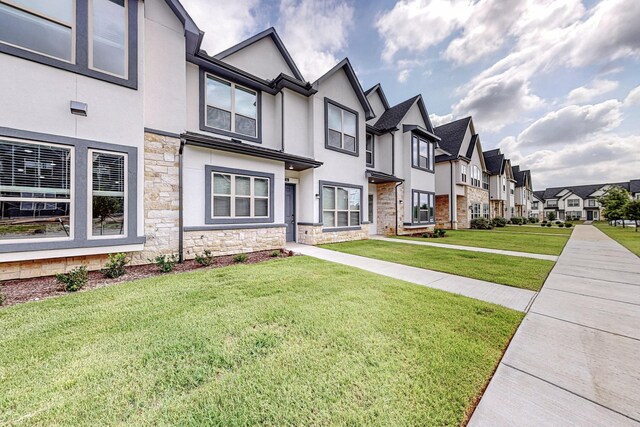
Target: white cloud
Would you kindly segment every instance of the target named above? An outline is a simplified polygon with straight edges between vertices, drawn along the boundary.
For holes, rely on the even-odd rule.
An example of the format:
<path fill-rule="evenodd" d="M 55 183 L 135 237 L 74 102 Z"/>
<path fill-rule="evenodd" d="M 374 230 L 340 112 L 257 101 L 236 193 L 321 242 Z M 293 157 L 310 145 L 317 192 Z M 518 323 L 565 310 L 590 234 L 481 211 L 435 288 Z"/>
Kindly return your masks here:
<path fill-rule="evenodd" d="M 596 79 L 589 85 L 578 87 L 570 92 L 567 97 L 567 104 L 581 104 L 590 101 L 599 96 L 610 92 L 614 90 L 618 87 L 618 81 Z"/>
<path fill-rule="evenodd" d="M 454 120 L 454 118 L 453 114 L 449 113 L 441 116 L 436 114 L 430 114 L 430 116 L 429 116 L 433 126 L 436 127 L 450 122 Z"/>
<path fill-rule="evenodd" d="M 279 32 L 287 48 L 306 79 L 312 82 L 330 69 L 339 61 L 336 55 L 347 48 L 348 34 L 353 25 L 354 8 L 343 1 L 337 0 L 325 0 L 320 2 L 312 0 L 281 0 L 280 4 L 278 26 Z"/>
<path fill-rule="evenodd" d="M 391 10 L 384 12 L 378 16 L 375 25 L 379 33 L 384 40 L 384 49 L 381 57 L 390 64 L 398 52 L 404 50 L 413 53 L 423 51 L 438 44 L 448 37 L 466 21 L 472 9 L 470 0 L 402 0 L 397 2 Z"/>
<path fill-rule="evenodd" d="M 216 54 L 236 44 L 265 28 L 258 28 L 261 24 L 257 16 L 257 9 L 261 0 L 240 0 L 216 2 L 215 7 L 210 0 L 183 0 L 182 3 L 201 30 L 205 32 L 202 47 L 210 54 Z M 213 19 L 217 16 L 225 19 Z"/>
<path fill-rule="evenodd" d="M 406 82 L 410 75 L 410 70 L 408 69 L 404 69 L 400 71 L 397 78 L 398 82 L 402 83 Z"/>
<path fill-rule="evenodd" d="M 626 107 L 630 107 L 634 105 L 640 104 L 640 86 L 638 86 L 631 90 L 627 96 L 624 101 L 624 106 Z"/>

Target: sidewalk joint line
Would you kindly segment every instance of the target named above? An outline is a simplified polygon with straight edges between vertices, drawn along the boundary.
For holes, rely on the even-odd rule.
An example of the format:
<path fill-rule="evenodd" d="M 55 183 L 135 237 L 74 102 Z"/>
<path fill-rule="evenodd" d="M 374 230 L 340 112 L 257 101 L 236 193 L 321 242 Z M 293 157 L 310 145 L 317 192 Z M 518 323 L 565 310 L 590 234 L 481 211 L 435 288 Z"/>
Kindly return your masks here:
<path fill-rule="evenodd" d="M 610 331 L 590 326 L 579 323 L 572 321 L 560 318 L 546 314 L 534 311 L 530 311 L 530 313 L 553 319 L 559 321 L 564 322 L 585 328 L 612 335 L 636 341 L 640 341 L 640 338 L 636 338 L 629 336 Z"/>
<path fill-rule="evenodd" d="M 640 306 L 640 303 L 631 302 L 615 299 L 597 296 L 576 292 L 560 289 L 549 287 L 550 290 L 555 291 L 578 295 L 591 298 L 605 300 L 615 302 L 632 305 L 639 306 Z"/>

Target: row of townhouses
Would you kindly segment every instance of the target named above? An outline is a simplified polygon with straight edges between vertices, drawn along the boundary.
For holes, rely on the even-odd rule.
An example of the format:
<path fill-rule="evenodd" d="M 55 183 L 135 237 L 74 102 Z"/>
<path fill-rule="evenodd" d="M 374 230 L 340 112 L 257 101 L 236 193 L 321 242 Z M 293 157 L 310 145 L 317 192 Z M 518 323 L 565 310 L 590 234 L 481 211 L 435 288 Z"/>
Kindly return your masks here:
<path fill-rule="evenodd" d="M 619 187 L 627 190 L 632 198 L 636 199 L 640 199 L 640 179 L 623 182 L 548 188 L 542 191 L 534 191 L 533 208 L 537 211 L 541 212 L 544 217 L 547 217 L 549 213 L 553 213 L 557 219 L 563 220 L 567 219 L 584 220 L 604 220 L 602 213 L 602 208 L 597 199 L 613 187 Z"/>
<path fill-rule="evenodd" d="M 204 35 L 178 0 L 60 0 L 52 4 L 0 0 L 0 200 L 0 279 L 48 275 L 80 264 L 99 269 L 108 253 L 128 252 L 134 263 L 144 263 L 158 255 L 175 253 L 186 260 L 207 249 L 218 255 L 282 248 L 287 241 L 315 244 L 367 238 L 370 234 L 413 234 L 431 230 L 437 225 L 450 228 L 468 227 L 471 218 L 530 214 L 531 174 L 512 166 L 498 150 L 484 153 L 470 117 L 434 129 L 421 94 L 391 107 L 380 84 L 364 91 L 347 58 L 313 82 L 307 82 L 273 28 L 213 56 L 200 48 Z"/>

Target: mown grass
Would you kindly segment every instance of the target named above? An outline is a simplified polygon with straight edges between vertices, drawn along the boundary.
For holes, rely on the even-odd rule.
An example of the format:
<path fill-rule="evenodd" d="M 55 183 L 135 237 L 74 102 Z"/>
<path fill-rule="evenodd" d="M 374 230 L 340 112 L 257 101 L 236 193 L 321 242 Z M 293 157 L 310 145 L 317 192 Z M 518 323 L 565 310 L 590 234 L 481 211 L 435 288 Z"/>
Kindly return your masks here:
<path fill-rule="evenodd" d="M 307 257 L 295 257 L 262 263 L 157 277 L 35 303 L 29 303 L 0 310 L 0 425 L 182 425 L 459 425 L 488 380 L 523 315 L 498 306 Z"/>
<path fill-rule="evenodd" d="M 570 235 L 574 228 L 569 228 L 559 227 L 553 222 L 551 227 L 543 227 L 539 224 L 521 225 L 523 226 L 511 225 L 507 225 L 506 227 L 496 228 L 493 229 L 492 232 L 520 233 L 552 234 L 557 234 Z"/>
<path fill-rule="evenodd" d="M 599 229 L 635 254 L 640 256 L 640 231 L 636 232 L 634 227 L 628 227 L 624 228 L 620 225 L 615 227 L 605 222 L 594 222 L 593 224 Z"/>
<path fill-rule="evenodd" d="M 426 246 L 413 245 L 375 240 L 363 240 L 334 244 L 322 245 L 324 248 L 411 266 L 453 274 L 536 291 L 540 289 L 555 262 L 528 258 Z"/>
<path fill-rule="evenodd" d="M 466 246 L 505 250 L 548 255 L 560 255 L 565 245 L 568 240 L 568 236 L 548 235 L 544 235 L 524 233 L 517 233 L 495 232 L 492 230 L 447 230 L 445 239 L 428 239 L 417 237 L 398 237 L 401 239 L 405 239 Z"/>

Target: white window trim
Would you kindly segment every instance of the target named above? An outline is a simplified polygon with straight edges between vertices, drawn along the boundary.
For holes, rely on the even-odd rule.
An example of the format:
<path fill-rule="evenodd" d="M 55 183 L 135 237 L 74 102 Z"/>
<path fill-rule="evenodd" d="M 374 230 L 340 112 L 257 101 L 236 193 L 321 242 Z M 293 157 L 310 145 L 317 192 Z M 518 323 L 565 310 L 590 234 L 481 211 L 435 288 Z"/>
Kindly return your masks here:
<path fill-rule="evenodd" d="M 72 11 L 71 22 L 67 22 L 47 15 L 35 10 L 16 3 L 10 0 L 0 0 L 0 2 L 8 6 L 35 16 L 54 23 L 71 29 L 71 58 L 68 60 L 42 52 L 28 48 L 23 46 L 10 43 L 4 41 L 0 41 L 1 44 L 14 47 L 25 51 L 40 55 L 70 64 L 76 64 L 76 19 L 77 15 L 76 8 L 76 0 L 72 0 Z"/>
<path fill-rule="evenodd" d="M 125 4 L 124 8 L 125 20 L 124 24 L 125 32 L 124 49 L 125 53 L 124 62 L 124 75 L 121 75 L 97 68 L 93 64 L 94 57 L 93 54 L 93 14 L 94 0 L 89 0 L 88 3 L 87 29 L 88 33 L 88 68 L 95 71 L 120 78 L 127 79 L 129 74 L 129 21 L 129 1 L 125 0 L 124 4 Z"/>
<path fill-rule="evenodd" d="M 325 188 L 334 188 L 334 209 L 326 209 L 324 206 L 324 197 L 322 203 L 322 221 L 324 229 L 343 229 L 355 227 L 360 227 L 362 224 L 362 207 L 363 195 L 362 193 L 363 189 L 355 187 L 350 187 L 344 186 L 323 184 L 320 190 L 324 193 Z M 344 190 L 348 192 L 347 209 L 338 209 L 338 189 Z M 350 201 L 349 199 L 351 190 L 355 190 L 360 192 L 360 200 L 359 198 L 360 208 L 356 210 L 351 208 Z M 338 213 L 346 211 L 348 223 L 346 226 L 338 226 Z M 324 223 L 324 212 L 334 212 L 334 225 L 328 225 Z M 351 224 L 351 214 L 356 212 L 358 213 L 358 224 Z"/>
<path fill-rule="evenodd" d="M 243 174 L 237 174 L 213 171 L 210 176 L 211 182 L 211 219 L 242 219 L 253 218 L 268 219 L 271 206 L 271 196 L 270 192 L 271 186 L 270 177 L 254 176 Z M 222 197 L 230 197 L 230 216 L 215 216 L 215 202 L 214 200 L 215 196 Z M 214 175 L 226 175 L 231 177 L 230 190 L 230 194 L 215 193 Z M 236 197 L 250 200 L 250 215 L 238 216 L 235 215 L 235 203 Z M 236 187 L 235 182 L 237 177 L 248 178 L 250 179 L 250 195 L 236 195 Z M 255 215 L 255 206 L 254 201 L 257 199 L 267 199 L 267 216 L 259 216 Z M 255 196 L 255 179 L 262 179 L 267 181 L 267 196 Z"/>
<path fill-rule="evenodd" d="M 128 154 L 120 152 L 104 150 L 90 149 L 89 148 L 87 158 L 87 172 L 88 176 L 87 183 L 87 240 L 123 239 L 128 237 L 128 186 L 129 182 L 128 169 Z M 124 201 L 123 212 L 124 220 L 123 229 L 124 233 L 120 235 L 101 235 L 95 236 L 92 234 L 93 228 L 93 212 L 92 208 L 93 202 L 93 153 L 100 153 L 124 156 Z"/>
<path fill-rule="evenodd" d="M 258 138 L 259 123 L 258 104 L 258 93 L 256 91 L 209 73 L 205 73 L 204 92 L 204 123 L 206 127 L 224 132 L 229 132 L 237 135 L 240 137 Z M 207 87 L 208 78 L 230 85 L 230 96 L 231 110 L 222 107 L 209 102 Z M 235 112 L 235 91 L 236 87 L 247 92 L 254 94 L 256 101 L 256 111 L 255 118 L 249 117 Z M 231 113 L 230 121 L 231 121 L 229 130 L 214 126 L 208 122 L 207 107 L 209 106 Z M 236 132 L 235 126 L 235 118 L 236 114 L 249 119 L 255 119 L 256 123 L 254 136 Z"/>
<path fill-rule="evenodd" d="M 4 244 L 19 243 L 42 243 L 51 242 L 70 241 L 74 240 L 75 208 L 74 210 L 75 200 L 75 147 L 71 146 L 28 140 L 24 140 L 20 139 L 3 137 L 2 139 L 8 141 L 12 141 L 44 146 L 59 147 L 70 151 L 70 190 L 69 199 L 26 198 L 4 197 L 0 197 L 0 201 L 33 202 L 69 203 L 69 236 L 38 238 L 16 239 L 8 239 L 0 240 L 0 245 Z"/>

